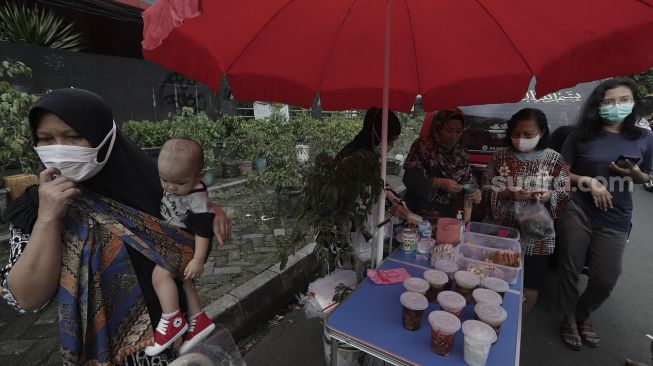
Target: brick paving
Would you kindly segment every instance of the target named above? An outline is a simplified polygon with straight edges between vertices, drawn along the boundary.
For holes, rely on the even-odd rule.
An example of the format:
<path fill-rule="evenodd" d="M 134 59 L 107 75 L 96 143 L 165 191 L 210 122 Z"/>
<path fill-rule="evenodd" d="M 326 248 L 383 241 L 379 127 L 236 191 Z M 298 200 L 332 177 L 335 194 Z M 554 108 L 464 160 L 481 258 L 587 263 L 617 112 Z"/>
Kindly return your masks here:
<path fill-rule="evenodd" d="M 222 296 L 265 270 L 277 262 L 277 251 L 274 244 L 275 228 L 278 235 L 286 228 L 290 231 L 293 221 L 277 217 L 275 195 L 273 190 L 252 190 L 246 187 L 242 187 L 236 190 L 218 193 L 213 199 L 222 206 L 232 222 L 232 239 L 221 248 L 214 245 L 208 257 L 203 278 L 198 280 L 197 287 L 204 306 L 208 305 Z M 9 308 L 4 301 L 0 301 L 0 365 L 60 365 L 61 361 L 58 350 L 58 318 L 56 304 L 51 304 L 44 312 L 34 315 L 19 315 Z M 5 265 L 8 255 L 8 246 L 4 242 L 0 247 L 0 265 Z"/>

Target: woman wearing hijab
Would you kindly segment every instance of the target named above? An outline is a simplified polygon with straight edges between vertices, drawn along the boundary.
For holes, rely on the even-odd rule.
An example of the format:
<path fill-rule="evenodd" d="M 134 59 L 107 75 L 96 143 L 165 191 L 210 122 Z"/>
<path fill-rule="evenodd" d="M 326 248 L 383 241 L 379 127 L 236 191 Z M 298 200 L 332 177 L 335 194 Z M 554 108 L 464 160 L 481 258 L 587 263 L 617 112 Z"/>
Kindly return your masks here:
<path fill-rule="evenodd" d="M 430 131 L 428 135 L 420 137 L 414 141 L 404 165 L 405 171 L 403 181 L 407 189 L 406 200 L 409 209 L 418 214 L 429 218 L 456 217 L 456 210 L 453 199 L 458 197 L 462 198 L 463 184 L 477 184 L 470 168 L 467 149 L 461 144 L 461 139 L 464 128 L 464 118 L 461 111 L 455 110 L 441 110 L 434 115 Z M 478 204 L 481 200 L 481 193 L 478 189 L 470 195 L 472 202 Z"/>
<path fill-rule="evenodd" d="M 381 136 L 382 122 L 382 109 L 374 107 L 367 110 L 364 119 L 362 128 L 352 141 L 345 146 L 336 156 L 336 160 L 342 159 L 348 155 L 358 150 L 366 150 L 374 153 L 380 157 Z M 386 206 L 391 214 L 396 217 L 404 219 L 411 213 L 390 185 L 386 183 Z M 388 125 L 387 152 L 392 149 L 401 132 L 401 124 L 396 114 L 392 111 L 388 111 Z"/>
<path fill-rule="evenodd" d="M 88 363 L 137 365 L 143 362 L 165 364 L 168 354 L 151 361 L 137 351 L 153 342 L 152 325 L 161 317 L 161 309 L 151 283 L 151 274 L 156 263 L 177 272 L 188 260 L 192 242 L 189 235 L 159 220 L 162 191 L 155 162 L 137 147 L 117 129 L 110 108 L 99 96 L 81 89 L 58 89 L 40 98 L 30 112 L 29 118 L 35 150 L 46 168 L 39 176 L 40 185 L 28 188 L 6 211 L 10 223 L 11 251 L 8 265 L 0 271 L 0 288 L 3 297 L 11 307 L 22 313 L 40 311 L 56 296 L 59 308 L 61 350 L 64 364 L 84 364 Z M 221 243 L 229 237 L 229 221 L 220 208 L 216 207 L 215 235 Z"/>

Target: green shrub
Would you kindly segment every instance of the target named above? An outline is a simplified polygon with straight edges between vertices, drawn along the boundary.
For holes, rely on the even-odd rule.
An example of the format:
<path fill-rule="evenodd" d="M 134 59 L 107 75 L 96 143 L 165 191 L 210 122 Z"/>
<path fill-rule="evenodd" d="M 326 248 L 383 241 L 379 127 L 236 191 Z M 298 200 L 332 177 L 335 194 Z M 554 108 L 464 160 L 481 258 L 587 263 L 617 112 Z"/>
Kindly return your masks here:
<path fill-rule="evenodd" d="M 14 89 L 8 81 L 0 81 L 0 169 L 13 168 L 20 168 L 26 171 L 40 166 L 39 160 L 30 145 L 31 133 L 28 118 L 29 111 L 38 97 Z M 31 69 L 21 62 L 11 63 L 5 60 L 0 63 L 0 77 L 31 76 Z"/>

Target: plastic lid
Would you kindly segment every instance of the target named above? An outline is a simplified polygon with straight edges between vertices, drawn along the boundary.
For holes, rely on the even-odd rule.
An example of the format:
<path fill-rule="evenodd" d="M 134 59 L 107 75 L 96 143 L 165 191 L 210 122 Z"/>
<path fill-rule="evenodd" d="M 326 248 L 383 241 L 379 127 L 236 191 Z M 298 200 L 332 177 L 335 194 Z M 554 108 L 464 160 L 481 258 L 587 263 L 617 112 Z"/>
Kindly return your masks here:
<path fill-rule="evenodd" d="M 454 333 L 458 331 L 461 327 L 461 323 L 459 318 L 449 312 L 437 310 L 430 313 L 428 317 L 428 320 L 432 328 L 448 334 Z"/>
<path fill-rule="evenodd" d="M 418 293 L 412 292 L 404 292 L 400 297 L 400 301 L 403 306 L 409 309 L 414 310 L 425 310 L 428 306 L 428 301 L 425 296 Z"/>
<path fill-rule="evenodd" d="M 443 285 L 445 285 L 449 280 L 449 279 L 446 273 L 439 270 L 426 270 L 423 274 L 424 279 L 430 284 L 438 286 Z"/>
<path fill-rule="evenodd" d="M 475 184 L 471 183 L 466 183 L 468 184 L 463 184 L 462 187 L 464 191 L 464 193 L 471 193 L 475 192 L 478 188 L 479 187 Z"/>
<path fill-rule="evenodd" d="M 454 275 L 457 284 L 467 287 L 477 287 L 480 283 L 480 278 L 477 274 L 467 271 L 457 271 Z"/>
<path fill-rule="evenodd" d="M 447 260 L 438 260 L 434 263 L 434 267 L 437 269 L 447 273 L 453 273 L 457 271 L 459 267 L 458 266 L 455 262 Z"/>
<path fill-rule="evenodd" d="M 500 278 L 494 277 L 486 277 L 481 280 L 481 285 L 486 288 L 498 292 L 506 292 L 509 288 L 509 286 L 507 282 Z"/>
<path fill-rule="evenodd" d="M 501 305 L 503 301 L 500 295 L 496 292 L 492 290 L 482 288 L 478 288 L 473 291 L 473 297 L 476 303 L 484 303 L 494 305 Z"/>
<path fill-rule="evenodd" d="M 466 300 L 463 296 L 456 292 L 450 291 L 441 291 L 437 296 L 437 301 L 441 307 L 448 309 L 454 310 L 458 310 L 464 308 L 466 304 Z"/>
<path fill-rule="evenodd" d="M 474 310 L 479 319 L 485 322 L 489 323 L 493 325 L 498 325 L 505 321 L 507 317 L 507 312 L 502 307 L 498 305 L 494 305 L 486 303 L 478 303 L 474 308 Z"/>
<path fill-rule="evenodd" d="M 430 287 L 429 283 L 425 280 L 420 278 L 415 277 L 411 277 L 405 280 L 404 280 L 403 284 L 405 288 L 408 292 L 414 292 L 424 294 Z"/>
<path fill-rule="evenodd" d="M 492 327 L 485 323 L 481 321 L 473 320 L 466 320 L 462 325 L 462 329 L 464 336 L 475 340 L 479 342 L 491 344 L 497 340 L 497 335 L 495 331 Z"/>

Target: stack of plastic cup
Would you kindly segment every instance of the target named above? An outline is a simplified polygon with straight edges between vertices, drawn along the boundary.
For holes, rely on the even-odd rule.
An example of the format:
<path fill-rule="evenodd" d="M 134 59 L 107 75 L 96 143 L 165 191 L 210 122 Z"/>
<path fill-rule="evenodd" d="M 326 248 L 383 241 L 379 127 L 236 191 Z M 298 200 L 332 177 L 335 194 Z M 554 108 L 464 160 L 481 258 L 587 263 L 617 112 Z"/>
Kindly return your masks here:
<path fill-rule="evenodd" d="M 436 269 L 445 272 L 449 277 L 450 282 L 447 288 L 447 290 L 449 289 L 451 284 L 454 280 L 454 273 L 457 272 L 459 267 L 455 262 L 446 260 L 439 260 L 434 263 L 435 270 Z"/>
<path fill-rule="evenodd" d="M 441 356 L 447 356 L 451 351 L 453 347 L 456 333 L 461 327 L 460 319 L 450 313 L 443 311 L 434 311 L 429 314 L 428 319 L 431 326 L 431 345 L 432 351 Z"/>
<path fill-rule="evenodd" d="M 464 361 L 470 366 L 484 366 L 486 363 L 492 343 L 496 341 L 497 337 L 496 333 L 492 327 L 480 321 L 474 320 L 467 320 L 462 325 L 462 329 L 464 336 Z"/>
<path fill-rule="evenodd" d="M 486 277 L 481 280 L 481 287 L 492 290 L 496 292 L 503 298 L 506 292 L 509 288 L 508 283 L 502 279 L 495 277 Z"/>
<path fill-rule="evenodd" d="M 407 292 L 414 292 L 419 294 L 424 295 L 430 287 L 429 283 L 425 280 L 420 278 L 414 277 L 410 277 L 403 281 L 403 285 Z"/>
<path fill-rule="evenodd" d="M 480 278 L 477 274 L 467 271 L 457 271 L 454 276 L 456 283 L 456 291 L 465 297 L 467 303 L 471 303 L 473 290 L 477 288 L 480 283 Z"/>
<path fill-rule="evenodd" d="M 475 306 L 474 310 L 477 318 L 481 321 L 487 324 L 493 328 L 498 337 L 502 323 L 506 320 L 507 316 L 507 312 L 501 306 L 484 303 L 480 303 Z"/>
<path fill-rule="evenodd" d="M 429 261 L 432 249 L 433 249 L 434 243 L 432 238 L 428 237 L 429 238 L 424 238 L 420 239 L 417 243 L 415 252 L 416 260 L 421 261 L 427 262 Z"/>
<path fill-rule="evenodd" d="M 409 330 L 418 330 L 420 326 L 424 310 L 428 307 L 428 302 L 424 296 L 418 293 L 410 292 L 404 292 L 400 297 L 400 301 L 402 305 L 402 323 L 405 328 Z"/>
<path fill-rule="evenodd" d="M 463 296 L 455 292 L 451 291 L 441 291 L 437 296 L 437 301 L 441 308 L 445 311 L 449 312 L 458 317 L 460 317 L 462 311 L 466 304 L 466 302 Z"/>
<path fill-rule="evenodd" d="M 430 287 L 427 291 L 425 295 L 429 301 L 433 303 L 437 301 L 437 296 L 440 292 L 445 290 L 449 282 L 449 279 L 446 273 L 438 270 L 426 270 L 423 275 L 424 279 L 429 283 Z"/>
<path fill-rule="evenodd" d="M 499 306 L 502 304 L 503 300 L 499 294 L 494 291 L 488 289 L 482 288 L 478 288 L 473 291 L 472 295 L 476 303 L 486 303 Z"/>

